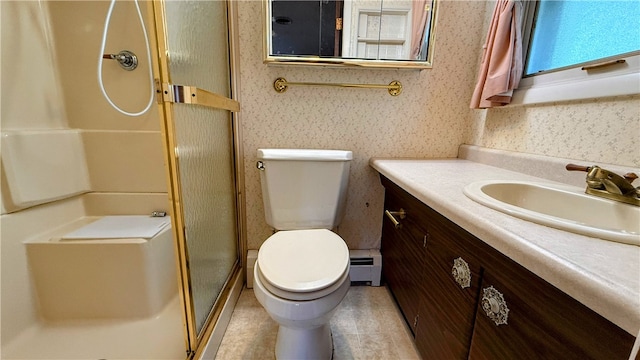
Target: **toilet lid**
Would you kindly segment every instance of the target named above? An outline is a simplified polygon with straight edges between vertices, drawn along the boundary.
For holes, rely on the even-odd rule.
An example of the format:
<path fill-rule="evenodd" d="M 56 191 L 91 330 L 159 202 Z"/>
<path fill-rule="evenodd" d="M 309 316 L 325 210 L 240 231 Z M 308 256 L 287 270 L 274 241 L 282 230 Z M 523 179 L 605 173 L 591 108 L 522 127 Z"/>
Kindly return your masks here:
<path fill-rule="evenodd" d="M 301 230 L 279 231 L 266 240 L 260 248 L 258 255 L 258 262 L 264 279 L 277 288 L 291 292 L 311 292 L 323 289 L 333 284 L 343 276 L 349 264 L 349 252 L 344 240 L 336 234 L 326 229 L 314 229 L 312 230 Z"/>

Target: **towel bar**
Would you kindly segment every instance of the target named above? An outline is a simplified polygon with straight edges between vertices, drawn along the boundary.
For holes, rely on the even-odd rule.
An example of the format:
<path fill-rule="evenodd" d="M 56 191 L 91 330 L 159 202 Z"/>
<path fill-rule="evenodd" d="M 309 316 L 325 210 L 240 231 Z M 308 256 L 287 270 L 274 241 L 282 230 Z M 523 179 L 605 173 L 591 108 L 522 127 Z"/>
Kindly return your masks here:
<path fill-rule="evenodd" d="M 289 86 L 295 86 L 299 85 L 306 86 L 328 86 L 341 87 L 364 88 L 374 88 L 387 89 L 391 96 L 398 96 L 402 91 L 402 84 L 396 80 L 392 81 L 389 85 L 379 84 L 351 84 L 329 83 L 301 82 L 288 82 L 285 78 L 279 77 L 274 82 L 274 88 L 276 92 L 281 93 L 285 92 Z"/>

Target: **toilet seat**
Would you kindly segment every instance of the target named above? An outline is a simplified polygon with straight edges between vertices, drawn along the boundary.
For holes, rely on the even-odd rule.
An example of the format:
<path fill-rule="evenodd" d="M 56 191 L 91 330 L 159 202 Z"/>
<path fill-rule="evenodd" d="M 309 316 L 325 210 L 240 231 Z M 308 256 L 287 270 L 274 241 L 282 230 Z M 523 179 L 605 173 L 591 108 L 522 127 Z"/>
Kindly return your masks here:
<path fill-rule="evenodd" d="M 336 234 L 326 229 L 312 229 L 310 230 L 301 230 L 279 231 L 266 240 L 260 248 L 256 265 L 257 273 L 265 287 L 275 295 L 286 299 L 297 300 L 312 300 L 329 294 L 342 284 L 349 276 L 349 252 L 344 240 Z"/>
<path fill-rule="evenodd" d="M 257 262 L 255 268 L 257 270 L 254 281 L 258 280 L 266 290 L 267 289 L 272 294 L 282 299 L 296 301 L 309 301 L 319 299 L 332 293 L 342 286 L 343 283 L 349 279 L 349 271 L 347 267 L 342 277 L 337 281 L 331 285 L 321 290 L 310 292 L 291 292 L 282 290 L 270 284 L 268 280 L 263 275 Z"/>

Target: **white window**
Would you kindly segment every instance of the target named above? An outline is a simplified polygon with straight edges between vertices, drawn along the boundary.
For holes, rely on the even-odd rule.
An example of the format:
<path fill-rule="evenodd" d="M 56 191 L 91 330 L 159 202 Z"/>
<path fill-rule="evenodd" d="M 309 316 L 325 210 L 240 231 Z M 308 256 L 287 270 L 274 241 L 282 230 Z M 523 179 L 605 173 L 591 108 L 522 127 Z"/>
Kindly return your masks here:
<path fill-rule="evenodd" d="M 635 0 L 611 1 L 540 0 L 528 4 L 525 25 L 524 37 L 526 53 L 525 72 L 518 89 L 514 93 L 512 104 L 526 104 L 636 94 L 640 93 L 640 33 L 638 27 L 640 16 L 640 2 Z"/>

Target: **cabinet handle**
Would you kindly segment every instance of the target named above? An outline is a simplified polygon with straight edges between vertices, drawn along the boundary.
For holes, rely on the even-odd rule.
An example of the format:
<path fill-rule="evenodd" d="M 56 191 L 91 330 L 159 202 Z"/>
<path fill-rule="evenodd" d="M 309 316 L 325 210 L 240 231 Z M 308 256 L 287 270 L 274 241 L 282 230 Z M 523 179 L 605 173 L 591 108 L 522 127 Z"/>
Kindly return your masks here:
<path fill-rule="evenodd" d="M 403 219 L 406 217 L 406 213 L 404 209 L 401 208 L 399 211 L 393 211 L 385 210 L 385 214 L 391 221 L 394 225 L 394 229 L 398 229 L 402 227 L 402 225 L 399 220 L 398 220 L 394 217 L 397 216 L 401 219 Z"/>
<path fill-rule="evenodd" d="M 470 269 L 467 262 L 460 257 L 454 259 L 452 270 L 452 274 L 455 280 L 460 286 L 463 289 L 470 287 L 471 278 L 471 274 Z"/>
<path fill-rule="evenodd" d="M 483 308 L 486 314 L 489 318 L 495 322 L 496 326 L 503 324 L 507 324 L 507 321 L 509 310 L 503 296 L 503 294 L 496 290 L 492 285 L 488 287 L 483 289 L 483 294 L 481 302 Z"/>

